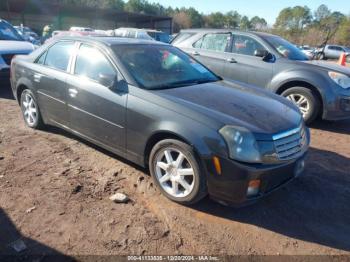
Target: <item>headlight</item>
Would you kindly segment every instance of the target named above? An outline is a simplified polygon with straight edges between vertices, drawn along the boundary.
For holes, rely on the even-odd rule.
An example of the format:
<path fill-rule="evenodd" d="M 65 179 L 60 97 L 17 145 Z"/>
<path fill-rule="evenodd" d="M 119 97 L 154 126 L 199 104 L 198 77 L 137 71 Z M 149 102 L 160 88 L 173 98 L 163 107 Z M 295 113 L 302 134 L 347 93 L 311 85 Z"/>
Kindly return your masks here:
<path fill-rule="evenodd" d="M 234 126 L 225 126 L 218 131 L 222 135 L 226 142 L 229 150 L 229 154 L 230 158 L 240 161 L 244 162 L 253 163 L 261 163 L 261 158 L 257 143 L 255 138 L 253 134 L 248 130 L 246 128 Z"/>
<path fill-rule="evenodd" d="M 329 71 L 328 74 L 331 79 L 337 84 L 341 87 L 345 89 L 346 89 L 350 88 L 350 77 L 344 74 L 339 73 L 337 72 Z"/>

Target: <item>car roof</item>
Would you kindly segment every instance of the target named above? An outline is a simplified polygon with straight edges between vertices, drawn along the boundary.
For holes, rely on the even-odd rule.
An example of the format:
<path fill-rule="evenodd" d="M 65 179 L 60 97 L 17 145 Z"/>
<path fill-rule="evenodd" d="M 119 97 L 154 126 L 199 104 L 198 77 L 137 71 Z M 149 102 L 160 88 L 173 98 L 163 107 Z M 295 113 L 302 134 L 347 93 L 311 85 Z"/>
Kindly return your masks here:
<path fill-rule="evenodd" d="M 158 45 L 168 45 L 165 43 L 163 43 L 152 40 L 148 40 L 133 38 L 114 37 L 104 36 L 95 37 L 93 36 L 64 36 L 56 39 L 58 40 L 56 41 L 63 40 L 70 40 L 86 42 L 93 42 L 103 44 L 109 46 L 119 45 L 128 44 L 147 44 L 147 45 L 151 44 Z"/>
<path fill-rule="evenodd" d="M 247 31 L 235 29 L 229 29 L 231 28 L 226 29 L 222 29 L 204 28 L 201 28 L 197 29 L 183 29 L 179 32 L 182 33 L 186 33 L 184 32 L 193 33 L 201 33 L 206 32 L 210 33 L 217 32 L 226 32 L 239 33 L 243 33 L 260 36 L 262 37 L 265 36 L 275 36 L 275 35 L 263 32 L 251 31 Z"/>
<path fill-rule="evenodd" d="M 163 33 L 164 32 L 155 29 L 139 28 L 125 27 L 121 27 L 114 30 L 131 30 L 140 31 L 155 32 Z"/>

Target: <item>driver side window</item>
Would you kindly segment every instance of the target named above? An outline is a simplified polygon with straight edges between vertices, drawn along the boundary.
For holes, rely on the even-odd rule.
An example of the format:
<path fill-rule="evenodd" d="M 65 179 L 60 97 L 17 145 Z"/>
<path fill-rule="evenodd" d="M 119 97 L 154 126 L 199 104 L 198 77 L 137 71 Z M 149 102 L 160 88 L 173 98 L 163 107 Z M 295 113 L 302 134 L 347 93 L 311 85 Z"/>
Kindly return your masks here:
<path fill-rule="evenodd" d="M 242 54 L 243 55 L 254 56 L 256 50 L 266 50 L 259 42 L 252 38 L 247 36 L 241 35 L 234 35 L 233 40 L 232 49 L 232 53 Z"/>

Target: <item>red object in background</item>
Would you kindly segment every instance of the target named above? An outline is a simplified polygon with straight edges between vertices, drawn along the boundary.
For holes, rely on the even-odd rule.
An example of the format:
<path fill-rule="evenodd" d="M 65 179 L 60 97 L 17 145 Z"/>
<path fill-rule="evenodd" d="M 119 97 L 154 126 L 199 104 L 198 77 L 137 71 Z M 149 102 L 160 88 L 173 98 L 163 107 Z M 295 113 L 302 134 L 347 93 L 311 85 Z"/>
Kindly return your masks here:
<path fill-rule="evenodd" d="M 346 66 L 346 54 L 344 53 L 342 53 L 339 58 L 338 63 L 338 64 L 342 66 Z"/>

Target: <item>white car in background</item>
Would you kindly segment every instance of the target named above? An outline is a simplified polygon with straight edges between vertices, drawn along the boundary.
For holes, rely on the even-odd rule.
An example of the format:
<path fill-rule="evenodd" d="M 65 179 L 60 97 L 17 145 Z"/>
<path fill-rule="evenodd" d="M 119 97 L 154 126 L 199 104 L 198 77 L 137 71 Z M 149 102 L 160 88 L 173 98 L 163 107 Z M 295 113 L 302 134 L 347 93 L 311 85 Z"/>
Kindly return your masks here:
<path fill-rule="evenodd" d="M 10 67 L 11 62 L 12 58 L 16 55 L 23 54 L 28 54 L 32 52 L 35 48 L 33 44 L 24 40 L 24 39 L 18 32 L 11 24 L 4 20 L 0 19 L 0 82 L 6 81 L 5 82 L 9 81 Z"/>
<path fill-rule="evenodd" d="M 298 46 L 299 49 L 310 59 L 312 59 L 314 56 L 316 52 L 315 48 L 310 47 L 310 46 L 305 45 L 303 46 Z"/>

